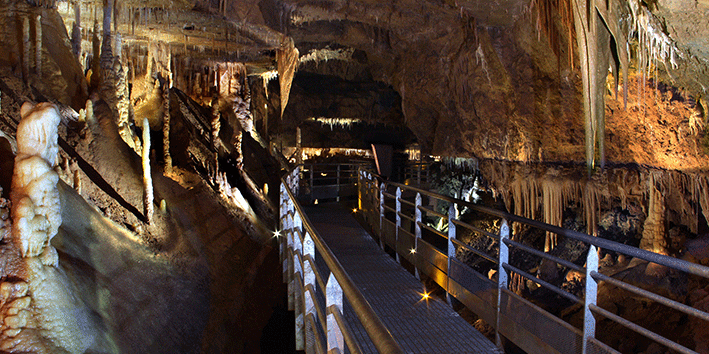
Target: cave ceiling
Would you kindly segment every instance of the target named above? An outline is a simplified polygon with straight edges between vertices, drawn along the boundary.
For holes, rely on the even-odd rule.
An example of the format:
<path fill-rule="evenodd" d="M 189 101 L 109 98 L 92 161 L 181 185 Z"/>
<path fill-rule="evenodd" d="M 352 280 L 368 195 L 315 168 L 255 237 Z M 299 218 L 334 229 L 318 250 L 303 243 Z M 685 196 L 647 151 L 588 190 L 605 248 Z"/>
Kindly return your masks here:
<path fill-rule="evenodd" d="M 704 133 L 709 67 L 709 0 L 587 1 L 508 0 L 493 1 L 479 0 L 397 1 L 290 0 L 184 1 L 123 2 L 117 6 L 118 28 L 127 44 L 157 40 L 169 43 L 174 54 L 182 53 L 193 60 L 245 61 L 250 75 L 277 70 L 276 52 L 287 35 L 300 53 L 299 66 L 283 118 L 286 126 L 296 126 L 312 118 L 357 118 L 373 124 L 394 125 L 408 129 L 426 152 L 438 155 L 504 159 L 516 161 L 595 161 L 600 153 L 609 163 L 638 163 L 664 168 L 706 169 L 706 147 Z M 147 4 L 154 12 L 147 22 L 130 27 L 128 12 L 138 13 Z M 595 4 L 596 15 L 573 8 Z M 83 21 L 93 21 L 100 11 L 82 15 Z M 582 18 L 587 27 L 574 27 L 574 18 Z M 590 49 L 578 39 L 580 34 L 589 38 Z M 584 102 L 587 96 L 604 98 L 593 102 Z M 606 134 L 589 136 L 589 128 Z M 595 118 L 583 113 L 595 110 Z M 589 52 L 591 63 L 583 62 Z"/>

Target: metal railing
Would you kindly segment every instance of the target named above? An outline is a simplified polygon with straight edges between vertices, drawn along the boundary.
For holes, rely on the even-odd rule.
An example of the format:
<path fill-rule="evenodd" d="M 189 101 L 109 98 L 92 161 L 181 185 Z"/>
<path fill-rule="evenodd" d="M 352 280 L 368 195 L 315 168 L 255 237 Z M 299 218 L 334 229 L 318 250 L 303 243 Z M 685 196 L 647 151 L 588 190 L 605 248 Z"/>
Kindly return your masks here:
<path fill-rule="evenodd" d="M 423 186 L 427 185 L 431 176 L 430 173 L 430 162 L 408 162 L 401 167 L 401 171 L 399 173 L 399 180 L 403 182 L 409 182 L 406 184 L 412 184 L 418 186 Z"/>
<path fill-rule="evenodd" d="M 299 196 L 312 202 L 316 200 L 333 199 L 338 201 L 343 197 L 352 197 L 356 195 L 357 172 L 359 168 L 367 163 L 358 162 L 341 164 L 335 163 L 311 163 L 302 165 L 301 176 L 301 183 L 303 188 Z"/>
<path fill-rule="evenodd" d="M 307 218 L 296 198 L 300 184 L 300 176 L 304 173 L 297 167 L 281 181 L 280 204 L 281 235 L 279 240 L 284 282 L 288 284 L 288 309 L 295 311 L 296 321 L 296 350 L 304 350 L 309 353 L 359 353 L 363 351 L 343 318 L 344 301 L 347 301 L 379 353 L 404 353 L 381 321 Z M 310 187 L 314 186 L 313 168 L 310 166 Z M 338 174 L 338 183 L 342 175 Z"/>
<path fill-rule="evenodd" d="M 402 184 L 383 181 L 369 170 L 360 169 L 358 185 L 359 208 L 365 219 L 376 233 L 382 248 L 387 247 L 396 252 L 397 262 L 404 260 L 415 266 L 416 275 L 425 274 L 445 290 L 449 299 L 455 298 L 496 329 L 497 346 L 501 346 L 503 337 L 530 353 L 618 353 L 615 349 L 597 339 L 597 334 L 605 329 L 597 326 L 598 321 L 605 318 L 680 353 L 695 353 L 693 350 L 599 306 L 597 299 L 599 281 L 621 289 L 635 295 L 658 303 L 689 318 L 705 321 L 704 326 L 709 325 L 709 313 L 604 274 L 599 271 L 598 250 L 612 251 L 698 277 L 706 281 L 709 277 L 709 267 L 654 253 L 608 240 L 565 229 Z M 588 247 L 584 266 L 534 248 L 516 239 L 509 229 L 512 222 L 519 223 L 580 242 Z M 516 285 L 530 281 L 571 305 L 575 304 L 583 309 L 583 323 L 577 327 L 549 311 L 515 293 Z M 582 291 L 573 293 L 525 271 L 518 264 L 524 253 L 552 263 L 555 269 L 564 268 L 575 271 L 584 282 Z M 465 208 L 496 220 L 499 231 L 492 233 L 459 220 L 459 208 Z M 478 235 L 494 248 L 478 249 L 458 240 L 465 232 Z M 471 267 L 458 258 L 465 252 L 487 266 Z M 438 220 L 441 227 L 434 227 L 425 220 Z M 486 269 L 496 273 L 496 277 L 483 274 Z"/>

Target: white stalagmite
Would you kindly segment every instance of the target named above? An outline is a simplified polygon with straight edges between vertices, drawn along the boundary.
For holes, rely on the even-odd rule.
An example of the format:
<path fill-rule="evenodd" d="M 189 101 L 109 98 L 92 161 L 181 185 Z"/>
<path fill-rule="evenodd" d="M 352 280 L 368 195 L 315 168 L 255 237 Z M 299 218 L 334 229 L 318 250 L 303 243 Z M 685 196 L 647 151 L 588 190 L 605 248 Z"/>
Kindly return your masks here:
<path fill-rule="evenodd" d="M 55 106 L 50 103 L 41 103 L 34 105 L 26 102 L 21 108 L 22 119 L 17 128 L 17 143 L 18 149 L 13 173 L 11 198 L 13 202 L 12 216 L 13 220 L 13 239 L 20 247 L 22 257 L 33 257 L 42 255 L 42 263 L 56 265 L 57 261 L 56 251 L 50 245 L 50 241 L 56 234 L 61 223 L 61 210 L 58 191 L 56 187 L 59 177 L 53 169 L 58 151 L 58 127 L 60 116 Z"/>
<path fill-rule="evenodd" d="M 35 21 L 35 49 L 36 73 L 40 78 L 42 74 L 42 32 L 41 15 L 37 15 Z"/>
<path fill-rule="evenodd" d="M 28 17 L 23 17 L 22 22 L 22 38 L 23 54 L 22 63 L 23 77 L 26 82 L 30 81 L 29 80 L 30 62 L 30 28 L 29 21 Z"/>
<path fill-rule="evenodd" d="M 142 161 L 143 173 L 144 195 L 144 209 L 146 220 L 149 224 L 151 222 L 153 213 L 153 190 L 151 172 L 150 162 L 149 158 L 151 141 L 150 138 L 150 126 L 147 118 L 143 118 L 143 133 L 142 131 L 143 138 Z"/>

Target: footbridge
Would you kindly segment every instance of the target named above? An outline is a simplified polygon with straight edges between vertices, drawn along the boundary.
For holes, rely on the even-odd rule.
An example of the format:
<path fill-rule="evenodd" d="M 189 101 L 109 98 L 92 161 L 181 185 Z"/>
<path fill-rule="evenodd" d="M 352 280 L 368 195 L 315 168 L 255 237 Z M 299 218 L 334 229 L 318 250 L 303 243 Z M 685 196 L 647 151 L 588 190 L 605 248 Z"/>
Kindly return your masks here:
<path fill-rule="evenodd" d="M 418 188 L 384 180 L 370 171 L 365 164 L 300 165 L 282 179 L 280 206 L 281 230 L 275 234 L 279 240 L 284 282 L 288 284 L 288 306 L 295 312 L 296 349 L 311 353 L 502 353 L 505 347 L 515 346 L 528 353 L 620 353 L 605 341 L 613 331 L 623 328 L 659 345 L 663 352 L 695 353 L 697 342 L 676 333 L 664 333 L 661 326 L 634 322 L 604 305 L 613 302 L 601 298 L 610 292 L 599 292 L 599 284 L 618 290 L 611 293 L 641 298 L 648 304 L 657 304 L 669 313 L 674 313 L 689 326 L 703 328 L 709 325 L 709 313 L 688 305 L 678 296 L 662 294 L 599 269 L 599 249 L 626 255 L 638 263 L 668 268 L 688 282 L 709 283 L 709 267 L 658 254 L 485 207 Z M 553 255 L 518 240 L 511 232 L 510 223 L 516 223 L 571 239 L 587 248 L 585 262 L 573 262 L 560 255 Z M 521 263 L 530 257 L 538 257 L 542 262 L 578 275 L 580 289 L 570 289 L 525 270 Z M 466 307 L 492 329 L 487 338 L 454 311 L 450 304 Z M 463 208 L 493 220 L 494 232 L 460 221 Z M 519 283 L 545 289 L 545 302 L 520 291 Z M 432 296 L 422 283 L 423 279 L 436 284 L 442 296 Z M 476 248 L 462 239 L 476 234 Z M 560 309 L 575 309 L 576 317 Z M 417 180 L 421 181 L 422 167 L 418 165 Z M 350 199 L 351 207 L 341 202 Z"/>

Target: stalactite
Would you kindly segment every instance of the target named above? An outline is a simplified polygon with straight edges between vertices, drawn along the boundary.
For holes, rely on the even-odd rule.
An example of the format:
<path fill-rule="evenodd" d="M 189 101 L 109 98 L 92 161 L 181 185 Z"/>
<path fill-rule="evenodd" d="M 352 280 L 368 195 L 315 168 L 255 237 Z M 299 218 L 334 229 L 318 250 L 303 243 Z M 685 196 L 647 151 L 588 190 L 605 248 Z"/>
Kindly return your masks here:
<path fill-rule="evenodd" d="M 172 169 L 172 161 L 170 151 L 170 90 L 166 83 L 163 87 L 163 112 L 164 110 L 163 119 L 163 153 L 165 165 L 165 172 L 170 173 Z"/>
<path fill-rule="evenodd" d="M 284 37 L 279 48 L 276 52 L 276 57 L 278 69 L 278 74 L 280 86 L 281 118 L 288 102 L 292 82 L 299 60 L 299 51 L 295 46 L 292 38 L 288 37 Z"/>
<path fill-rule="evenodd" d="M 152 220 L 154 210 L 153 209 L 153 189 L 149 153 L 150 155 L 150 148 L 151 144 L 150 137 L 150 126 L 147 118 L 143 118 L 142 136 L 143 140 L 142 159 L 143 178 L 144 196 L 144 209 L 146 222 L 150 224 Z"/>

